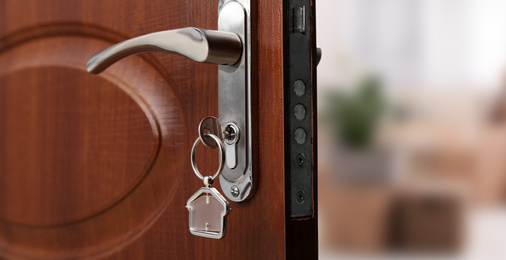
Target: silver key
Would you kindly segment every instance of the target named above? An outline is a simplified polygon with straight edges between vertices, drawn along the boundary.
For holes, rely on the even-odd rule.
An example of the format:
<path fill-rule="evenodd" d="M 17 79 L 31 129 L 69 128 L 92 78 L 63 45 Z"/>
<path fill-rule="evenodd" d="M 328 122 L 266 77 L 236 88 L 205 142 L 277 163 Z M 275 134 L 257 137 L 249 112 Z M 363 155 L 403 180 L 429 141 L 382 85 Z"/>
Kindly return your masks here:
<path fill-rule="evenodd" d="M 206 118 L 202 119 L 199 125 L 199 135 L 201 139 L 205 146 L 215 149 L 218 148 L 218 144 L 211 137 L 211 135 L 215 135 L 217 137 L 221 140 L 223 140 L 223 133 L 224 129 L 222 124 L 220 120 L 214 117 L 210 116 L 206 117 Z"/>
<path fill-rule="evenodd" d="M 199 125 L 199 135 L 202 142 L 206 146 L 214 149 L 218 148 L 218 144 L 211 137 L 211 135 L 215 135 L 217 137 L 221 140 L 225 147 L 226 153 L 226 164 L 230 169 L 234 169 L 237 165 L 237 144 L 240 137 L 239 129 L 236 124 L 231 122 L 225 125 L 218 119 L 212 116 L 208 116 L 201 121 Z"/>

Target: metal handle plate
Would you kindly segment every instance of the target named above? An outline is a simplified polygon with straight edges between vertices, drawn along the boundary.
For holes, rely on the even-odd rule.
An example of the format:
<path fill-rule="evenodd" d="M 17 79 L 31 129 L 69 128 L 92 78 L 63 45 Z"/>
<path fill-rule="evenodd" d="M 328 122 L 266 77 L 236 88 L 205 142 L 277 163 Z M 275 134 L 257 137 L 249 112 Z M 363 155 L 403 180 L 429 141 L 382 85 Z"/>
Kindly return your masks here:
<path fill-rule="evenodd" d="M 251 33 L 250 0 L 221 0 L 220 5 L 218 24 L 219 31 L 226 31 L 235 33 L 240 37 L 243 44 L 243 51 L 240 61 L 233 66 L 220 65 L 218 74 L 219 88 L 219 119 L 225 125 L 232 123 L 236 125 L 240 131 L 240 138 L 233 145 L 225 144 L 227 152 L 236 150 L 235 167 L 231 168 L 227 165 L 220 176 L 220 185 L 225 196 L 235 202 L 243 201 L 252 197 L 254 193 L 256 177 L 253 163 L 252 106 L 251 61 Z M 227 156 L 227 161 L 232 159 Z"/>

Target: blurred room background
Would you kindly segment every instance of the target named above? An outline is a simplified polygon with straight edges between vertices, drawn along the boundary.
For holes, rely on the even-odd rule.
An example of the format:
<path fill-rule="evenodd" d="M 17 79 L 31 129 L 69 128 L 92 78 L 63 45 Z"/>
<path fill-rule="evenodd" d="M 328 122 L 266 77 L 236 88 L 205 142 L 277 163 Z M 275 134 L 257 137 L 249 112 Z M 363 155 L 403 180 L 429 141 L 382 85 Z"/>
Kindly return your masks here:
<path fill-rule="evenodd" d="M 320 259 L 506 259 L 506 0 L 317 0 L 317 40 L 324 53 L 318 68 L 319 128 L 319 191 Z"/>

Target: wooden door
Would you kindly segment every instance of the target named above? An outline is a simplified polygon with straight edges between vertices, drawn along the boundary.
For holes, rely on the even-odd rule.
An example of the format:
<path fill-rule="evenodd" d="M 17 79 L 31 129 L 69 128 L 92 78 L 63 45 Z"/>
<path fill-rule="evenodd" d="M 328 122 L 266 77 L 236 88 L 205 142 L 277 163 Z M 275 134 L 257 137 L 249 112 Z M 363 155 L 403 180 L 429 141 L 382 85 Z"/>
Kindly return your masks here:
<path fill-rule="evenodd" d="M 216 30 L 218 0 L 121 0 L 111 1 L 89 0 L 0 0 L 0 258 L 11 259 L 239 259 L 317 258 L 316 198 L 313 215 L 302 219 L 291 219 L 288 203 L 289 187 L 285 163 L 286 159 L 285 84 L 284 54 L 289 12 L 282 1 L 256 0 L 252 5 L 254 39 L 253 56 L 258 136 L 256 161 L 259 179 L 256 195 L 248 202 L 231 204 L 232 210 L 227 218 L 226 236 L 220 241 L 192 236 L 188 230 L 188 212 L 185 208 L 186 201 L 202 184 L 190 168 L 190 149 L 197 136 L 197 125 L 204 116 L 218 116 L 217 65 L 201 64 L 177 55 L 150 53 L 128 57 L 97 76 L 89 74 L 85 68 L 87 59 L 97 52 L 117 42 L 148 33 L 191 26 Z M 211 173 L 217 166 L 215 153 L 201 149 L 198 155 L 201 171 Z"/>

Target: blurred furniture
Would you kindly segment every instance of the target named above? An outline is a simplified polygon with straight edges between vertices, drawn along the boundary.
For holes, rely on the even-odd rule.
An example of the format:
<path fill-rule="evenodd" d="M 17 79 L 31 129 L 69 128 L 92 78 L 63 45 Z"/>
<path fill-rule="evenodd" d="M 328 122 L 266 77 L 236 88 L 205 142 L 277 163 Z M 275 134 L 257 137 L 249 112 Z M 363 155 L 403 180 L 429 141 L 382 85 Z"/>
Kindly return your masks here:
<path fill-rule="evenodd" d="M 322 238 L 321 243 L 330 248 L 337 248 L 343 251 L 348 251 L 374 253 L 382 251 L 388 246 L 390 233 L 390 221 L 392 212 L 394 197 L 393 191 L 389 188 L 369 185 L 359 186 L 353 186 L 346 184 L 338 184 L 332 176 L 333 173 L 320 168 L 319 177 L 320 233 Z"/>
<path fill-rule="evenodd" d="M 465 191 L 462 186 L 451 183 L 438 181 L 429 183 L 421 181 L 407 185 L 397 193 L 396 207 L 393 222 L 392 241 L 396 248 L 404 251 L 431 252 L 429 253 L 439 252 L 450 253 L 457 252 L 462 248 L 465 232 L 464 228 L 466 203 Z"/>

